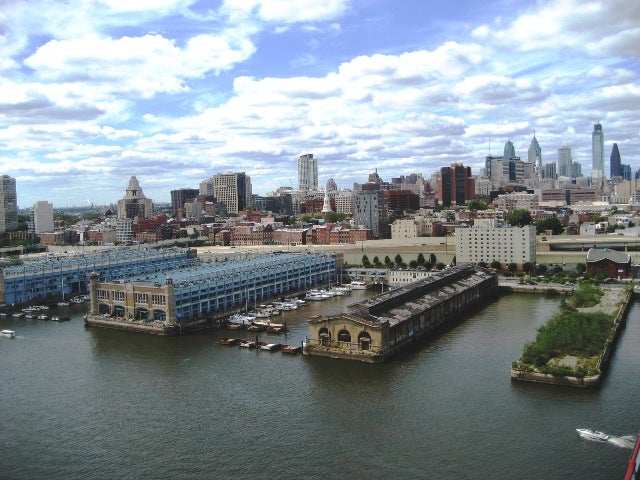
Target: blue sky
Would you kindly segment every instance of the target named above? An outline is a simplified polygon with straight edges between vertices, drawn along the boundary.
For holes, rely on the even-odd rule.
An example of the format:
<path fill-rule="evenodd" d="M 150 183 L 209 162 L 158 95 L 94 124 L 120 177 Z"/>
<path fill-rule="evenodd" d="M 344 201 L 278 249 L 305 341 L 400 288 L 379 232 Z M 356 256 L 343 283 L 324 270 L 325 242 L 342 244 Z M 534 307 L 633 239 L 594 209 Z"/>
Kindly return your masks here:
<path fill-rule="evenodd" d="M 265 194 L 283 186 L 297 187 L 296 157 L 307 152 L 318 158 L 321 185 L 332 177 L 342 189 L 364 181 L 375 168 L 384 180 L 417 172 L 427 177 L 436 169 L 460 161 L 479 174 L 487 152 L 499 153 L 508 139 L 524 159 L 534 130 L 545 162 L 556 162 L 558 147 L 567 142 L 586 175 L 591 169 L 591 130 L 598 119 L 603 124 L 607 165 L 613 141 L 618 143 L 623 163 L 640 168 L 640 2 L 561 0 L 527 2 L 506 0 L 429 2 L 408 0 L 234 0 L 0 0 L 0 172 L 17 178 L 19 206 L 27 208 L 40 199 L 52 202 L 55 207 L 111 203 L 122 197 L 131 175 L 136 175 L 146 196 L 157 202 L 168 202 L 170 189 L 193 187 L 218 172 L 243 171 L 251 176 L 254 193 Z"/>

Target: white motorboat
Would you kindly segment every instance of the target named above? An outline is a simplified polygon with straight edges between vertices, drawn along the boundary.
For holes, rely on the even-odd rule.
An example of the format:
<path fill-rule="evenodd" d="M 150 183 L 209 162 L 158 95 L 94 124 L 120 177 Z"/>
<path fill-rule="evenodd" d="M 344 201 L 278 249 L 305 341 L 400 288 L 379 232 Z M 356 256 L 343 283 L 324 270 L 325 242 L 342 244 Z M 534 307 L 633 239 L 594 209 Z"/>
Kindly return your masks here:
<path fill-rule="evenodd" d="M 592 440 L 602 441 L 606 441 L 609 439 L 609 435 L 597 430 L 592 429 L 588 429 L 578 428 L 576 430 L 581 437 Z"/>
<path fill-rule="evenodd" d="M 0 332 L 0 337 L 13 338 L 15 338 L 15 331 L 11 330 L 3 330 L 1 331 Z"/>
<path fill-rule="evenodd" d="M 358 280 L 354 280 L 349 284 L 352 291 L 353 290 L 366 290 L 368 287 L 366 283 L 366 282 Z"/>

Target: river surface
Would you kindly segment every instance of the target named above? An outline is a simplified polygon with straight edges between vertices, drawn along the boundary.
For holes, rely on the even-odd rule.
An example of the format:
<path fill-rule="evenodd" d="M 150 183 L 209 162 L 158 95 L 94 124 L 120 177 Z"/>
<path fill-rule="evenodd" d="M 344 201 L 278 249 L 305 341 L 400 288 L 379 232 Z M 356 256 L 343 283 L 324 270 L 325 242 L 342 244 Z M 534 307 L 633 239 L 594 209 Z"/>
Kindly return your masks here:
<path fill-rule="evenodd" d="M 534 295 L 510 294 L 482 307 L 460 324 L 382 365 L 286 355 L 217 345 L 219 336 L 242 336 L 255 340 L 255 335 L 219 330 L 171 338 L 85 327 L 81 318 L 86 306 L 69 306 L 70 323 L 0 318 L 0 328 L 14 329 L 19 337 L 0 340 L 0 479 L 165 479 L 274 478 L 339 479 L 622 479 L 633 440 L 640 426 L 640 411 L 636 403 L 640 395 L 640 307 L 634 303 L 602 389 L 590 390 L 510 382 L 509 366 L 558 306 L 559 298 Z M 300 345 L 307 332 L 307 319 L 312 315 L 334 313 L 371 292 L 355 292 L 350 296 L 313 304 L 281 316 L 291 330 L 287 337 L 260 335 L 260 339 Z M 613 436 L 611 441 L 603 443 L 581 439 L 574 430 L 579 427 L 596 428 Z"/>

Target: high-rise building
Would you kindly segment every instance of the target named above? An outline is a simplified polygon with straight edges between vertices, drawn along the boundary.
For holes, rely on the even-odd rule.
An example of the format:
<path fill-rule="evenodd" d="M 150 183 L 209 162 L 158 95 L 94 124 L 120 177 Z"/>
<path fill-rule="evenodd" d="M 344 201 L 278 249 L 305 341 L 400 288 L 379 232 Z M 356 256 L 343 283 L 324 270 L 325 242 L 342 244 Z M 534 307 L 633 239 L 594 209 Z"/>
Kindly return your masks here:
<path fill-rule="evenodd" d="M 572 158 L 571 147 L 564 143 L 558 150 L 558 154 L 557 165 L 558 163 L 557 173 L 559 177 L 571 177 L 572 169 Z"/>
<path fill-rule="evenodd" d="M 175 190 L 171 190 L 170 194 L 171 196 L 172 212 L 175 218 L 177 217 L 180 210 L 184 208 L 185 203 L 198 197 L 199 191 L 198 189 L 188 188 L 183 188 Z"/>
<path fill-rule="evenodd" d="M 381 237 L 385 226 L 386 217 L 384 207 L 384 201 L 383 192 L 379 190 L 366 190 L 357 193 L 355 197 L 354 214 L 354 222 L 357 226 L 370 229 L 375 237 Z"/>
<path fill-rule="evenodd" d="M 619 149 L 617 143 L 613 143 L 610 159 L 610 177 L 619 177 L 623 176 L 621 165 L 621 159 Z"/>
<path fill-rule="evenodd" d="M 599 122 L 594 125 L 594 129 L 592 133 L 592 170 L 591 177 L 605 177 L 604 162 L 604 136 L 602 126 Z"/>
<path fill-rule="evenodd" d="M 515 152 L 515 148 L 513 144 L 509 139 L 505 144 L 504 149 L 504 153 L 503 157 L 505 161 L 511 158 L 516 156 Z"/>
<path fill-rule="evenodd" d="M 528 162 L 534 165 L 534 171 L 540 176 L 542 169 L 542 161 L 541 148 L 536 138 L 535 132 L 528 151 Z"/>
<path fill-rule="evenodd" d="M 298 176 L 299 190 L 304 191 L 318 189 L 318 172 L 317 159 L 314 159 L 313 154 L 304 154 L 299 157 L 297 165 L 298 167 Z"/>
<path fill-rule="evenodd" d="M 149 218 L 152 216 L 153 210 L 153 204 L 151 199 L 146 198 L 135 176 L 131 176 L 124 197 L 117 202 L 117 219 Z"/>
<path fill-rule="evenodd" d="M 0 233 L 5 233 L 11 231 L 16 230 L 18 226 L 18 211 L 17 202 L 16 183 L 15 179 L 7 175 L 3 175 L 0 179 Z"/>
<path fill-rule="evenodd" d="M 471 175 L 471 168 L 463 166 L 462 164 L 453 164 L 449 167 L 441 167 L 438 189 L 439 203 L 445 206 L 456 205 L 462 205 L 475 197 L 475 185 L 474 180 Z"/>
<path fill-rule="evenodd" d="M 54 232 L 53 204 L 46 201 L 37 201 L 31 213 L 32 218 L 31 219 L 34 233 L 39 234 L 47 232 Z"/>
<path fill-rule="evenodd" d="M 543 166 L 541 178 L 547 179 L 551 179 L 555 180 L 557 177 L 557 171 L 556 164 L 554 163 L 547 163 Z"/>
<path fill-rule="evenodd" d="M 251 203 L 252 197 L 252 189 L 250 177 L 243 172 L 238 173 L 230 172 L 222 174 L 218 173 L 211 179 L 213 184 L 213 194 L 218 202 L 224 203 L 227 208 L 227 213 L 237 213 L 243 210 Z M 200 192 L 202 195 L 202 187 Z"/>

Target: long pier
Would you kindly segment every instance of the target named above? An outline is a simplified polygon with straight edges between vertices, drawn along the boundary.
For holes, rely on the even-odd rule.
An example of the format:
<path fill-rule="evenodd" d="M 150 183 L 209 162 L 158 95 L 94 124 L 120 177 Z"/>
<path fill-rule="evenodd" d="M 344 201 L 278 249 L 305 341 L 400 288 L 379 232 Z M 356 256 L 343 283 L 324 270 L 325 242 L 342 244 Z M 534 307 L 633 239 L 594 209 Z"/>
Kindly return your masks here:
<path fill-rule="evenodd" d="M 497 276 L 481 268 L 472 266 L 460 266 L 448 268 L 438 275 L 426 278 L 349 306 L 348 311 L 339 315 L 314 318 L 309 321 L 309 334 L 303 350 L 303 354 L 374 363 L 380 363 L 407 347 L 421 340 L 440 327 L 458 321 L 466 310 L 494 295 L 498 288 Z"/>

